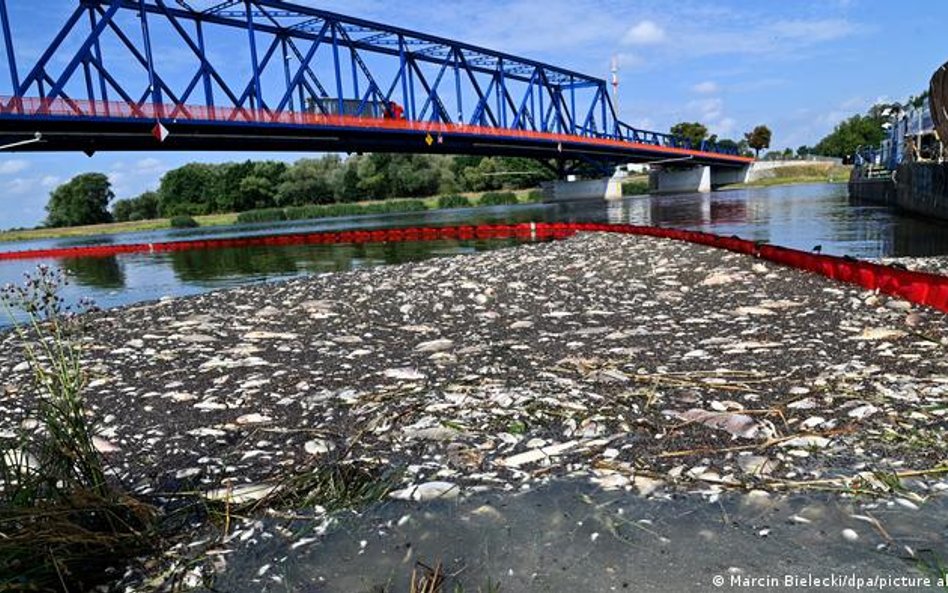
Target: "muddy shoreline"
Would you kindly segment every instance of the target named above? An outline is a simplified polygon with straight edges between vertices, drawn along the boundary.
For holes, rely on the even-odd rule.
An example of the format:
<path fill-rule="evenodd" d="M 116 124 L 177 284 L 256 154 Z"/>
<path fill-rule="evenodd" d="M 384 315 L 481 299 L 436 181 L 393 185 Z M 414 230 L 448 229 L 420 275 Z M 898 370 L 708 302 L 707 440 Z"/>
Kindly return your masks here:
<path fill-rule="evenodd" d="M 106 440 L 118 450 L 106 454 L 122 480 L 139 492 L 206 490 L 259 483 L 318 456 L 340 451 L 368 464 L 404 467 L 404 487 L 438 481 L 466 488 L 518 489 L 531 482 L 567 475 L 587 475 L 608 487 L 638 486 L 645 493 L 668 482 L 781 489 L 781 483 L 934 468 L 945 459 L 943 441 L 948 400 L 945 318 L 942 314 L 825 279 L 710 248 L 649 238 L 588 234 L 566 241 L 248 287 L 108 311 L 87 319 L 88 401 Z M 0 367 L 7 394 L 0 406 L 8 423 L 19 421 L 19 388 L 30 383 L 11 333 L 0 343 Z"/>
<path fill-rule="evenodd" d="M 100 445 L 117 481 L 149 500 L 168 500 L 174 492 L 240 504 L 274 492 L 287 476 L 328 465 L 384 474 L 392 498 L 415 504 L 531 491 L 546 484 L 591 482 L 598 491 L 622 491 L 661 499 L 685 491 L 714 501 L 728 489 L 752 501 L 814 489 L 862 496 L 912 513 L 948 488 L 944 475 L 948 383 L 945 315 L 932 310 L 741 255 L 680 242 L 607 234 L 582 234 L 569 240 L 251 286 L 95 313 L 82 318 L 88 409 L 100 430 Z M 291 513 L 297 523 L 306 516 L 306 535 L 250 517 L 234 518 L 229 534 L 207 523 L 163 555 L 187 587 L 199 587 L 211 573 L 229 574 L 224 549 L 256 559 L 255 544 L 277 536 L 292 551 L 336 534 L 337 515 L 318 505 Z M 0 335 L 3 431 L 8 437 L 25 420 L 31 377 L 14 333 Z M 132 589 L 152 576 L 136 567 L 121 581 Z"/>

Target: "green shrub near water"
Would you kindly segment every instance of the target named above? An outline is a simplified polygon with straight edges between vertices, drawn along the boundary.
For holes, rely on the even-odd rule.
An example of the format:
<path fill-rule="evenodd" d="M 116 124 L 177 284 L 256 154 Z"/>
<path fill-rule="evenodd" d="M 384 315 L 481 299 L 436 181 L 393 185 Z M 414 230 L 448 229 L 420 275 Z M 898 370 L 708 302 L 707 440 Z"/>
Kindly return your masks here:
<path fill-rule="evenodd" d="M 529 191 L 527 195 L 527 201 L 537 203 L 545 201 L 545 194 L 543 190 L 539 189 L 534 189 Z"/>
<path fill-rule="evenodd" d="M 649 184 L 647 180 L 636 180 L 628 182 L 622 184 L 622 196 L 629 196 L 644 195 L 649 193 Z"/>
<path fill-rule="evenodd" d="M 516 194 L 512 192 L 488 192 L 483 194 L 479 202 L 481 206 L 515 205 L 519 203 Z"/>
<path fill-rule="evenodd" d="M 398 200 L 396 201 L 389 201 L 372 203 L 365 206 L 363 214 L 379 214 L 403 212 L 414 212 L 428 210 L 423 200 Z"/>
<path fill-rule="evenodd" d="M 181 215 L 170 218 L 170 226 L 173 228 L 183 229 L 190 228 L 196 228 L 200 226 L 198 222 L 193 217 L 186 215 Z"/>
<path fill-rule="evenodd" d="M 242 212 L 237 216 L 237 222 L 242 224 L 251 223 L 277 222 L 287 220 L 287 216 L 284 209 L 274 208 L 269 209 L 259 209 Z"/>
<path fill-rule="evenodd" d="M 438 199 L 437 206 L 439 209 L 462 208 L 472 207 L 471 201 L 467 197 L 455 194 L 452 195 L 440 196 Z"/>
<path fill-rule="evenodd" d="M 304 220 L 337 217 L 355 216 L 371 214 L 380 214 L 423 211 L 428 208 L 422 200 L 398 200 L 364 204 L 345 204 L 311 205 L 289 207 L 284 209 L 266 209 L 252 210 L 240 213 L 237 219 L 239 223 L 253 223 L 276 222 L 291 220 Z"/>

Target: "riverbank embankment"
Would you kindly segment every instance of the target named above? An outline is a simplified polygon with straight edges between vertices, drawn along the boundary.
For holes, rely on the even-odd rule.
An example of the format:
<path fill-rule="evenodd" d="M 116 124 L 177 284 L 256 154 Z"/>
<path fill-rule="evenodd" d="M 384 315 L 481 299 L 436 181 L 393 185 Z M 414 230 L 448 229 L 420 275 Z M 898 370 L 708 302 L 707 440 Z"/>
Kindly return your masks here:
<path fill-rule="evenodd" d="M 401 207 L 408 206 L 404 211 L 414 211 L 487 206 L 503 204 L 535 203 L 541 199 L 538 190 L 511 190 L 502 192 L 470 193 L 430 197 L 421 199 L 407 198 L 307 206 L 290 209 L 300 211 L 301 216 L 290 219 L 311 220 L 323 218 L 338 218 L 371 213 L 403 211 Z M 0 243 L 32 240 L 108 236 L 169 229 L 173 228 L 171 218 L 156 219 L 67 227 L 19 229 L 0 231 Z M 288 220 L 285 214 L 275 217 L 273 213 L 282 212 L 289 209 L 271 209 L 193 216 L 194 223 L 201 227 L 228 226 L 249 222 L 272 222 Z"/>
<path fill-rule="evenodd" d="M 780 164 L 762 161 L 754 165 L 761 165 L 760 170 L 754 171 L 746 183 L 732 184 L 718 188 L 723 190 L 756 187 L 770 187 L 775 186 L 820 183 L 847 183 L 853 167 L 829 162 L 792 161 Z"/>
<path fill-rule="evenodd" d="M 87 319 L 88 404 L 113 450 L 108 456 L 122 480 L 140 492 L 214 489 L 262 483 L 316 456 L 342 451 L 362 464 L 406 467 L 401 486 L 410 489 L 436 480 L 467 488 L 515 488 L 540 480 L 579 473 L 606 485 L 637 485 L 643 492 L 674 483 L 774 489 L 798 488 L 832 479 L 864 480 L 867 474 L 933 470 L 944 461 L 944 417 L 948 410 L 948 376 L 944 353 L 948 339 L 942 314 L 821 278 L 719 250 L 644 237 L 586 234 L 566 241 L 248 287 L 103 312 Z M 0 406 L 9 423 L 18 421 L 29 378 L 11 333 L 0 343 L 0 366 L 7 395 Z"/>

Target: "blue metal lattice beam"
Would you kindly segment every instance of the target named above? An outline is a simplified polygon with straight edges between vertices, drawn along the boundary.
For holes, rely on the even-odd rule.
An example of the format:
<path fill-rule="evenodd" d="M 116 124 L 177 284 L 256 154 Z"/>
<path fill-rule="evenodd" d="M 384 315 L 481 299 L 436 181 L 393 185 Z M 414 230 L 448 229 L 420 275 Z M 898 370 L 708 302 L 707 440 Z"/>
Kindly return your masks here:
<path fill-rule="evenodd" d="M 230 110 L 232 121 L 266 114 L 276 121 L 282 114 L 304 110 L 328 115 L 377 116 L 398 96 L 407 118 L 446 124 L 460 123 L 545 133 L 554 132 L 606 139 L 629 140 L 665 146 L 683 146 L 681 138 L 635 129 L 619 121 L 605 80 L 553 65 L 416 31 L 277 0 L 81 0 L 44 52 L 21 72 L 26 61 L 16 54 L 16 27 L 5 0 L 0 0 L 0 32 L 5 50 L 9 85 L 7 110 L 21 105 L 20 98 L 66 101 L 81 116 L 84 103 L 106 102 L 111 94 L 127 102 L 134 113 L 149 107 L 161 117 L 191 117 L 191 108 Z M 226 30 L 243 34 L 250 59 L 240 67 L 235 67 L 232 48 L 215 53 L 212 46 L 224 38 Z M 156 57 L 169 48 L 183 49 L 193 62 L 185 75 L 172 71 Z M 110 63 L 139 68 L 137 79 L 117 75 Z M 216 64 L 212 56 L 224 54 L 226 59 Z M 188 108 L 192 99 L 200 96 L 202 101 Z"/>

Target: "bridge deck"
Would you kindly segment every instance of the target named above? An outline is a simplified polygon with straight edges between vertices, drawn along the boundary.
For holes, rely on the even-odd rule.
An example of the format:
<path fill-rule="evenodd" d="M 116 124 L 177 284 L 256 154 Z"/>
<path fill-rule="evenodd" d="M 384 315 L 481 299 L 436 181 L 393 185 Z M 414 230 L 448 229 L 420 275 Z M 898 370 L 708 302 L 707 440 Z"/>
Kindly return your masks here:
<path fill-rule="evenodd" d="M 52 101 L 33 98 L 0 98 L 0 132 L 14 140 L 28 139 L 39 131 L 44 141 L 15 148 L 22 151 L 88 151 L 240 150 L 358 152 L 400 152 L 520 156 L 536 158 L 602 158 L 624 162 L 686 161 L 698 164 L 739 167 L 752 162 L 752 158 L 638 141 L 527 130 L 515 130 L 476 125 L 287 112 L 275 113 L 257 110 L 199 106 L 135 104 L 61 99 Z M 152 133 L 159 120 L 171 134 L 162 143 Z"/>

